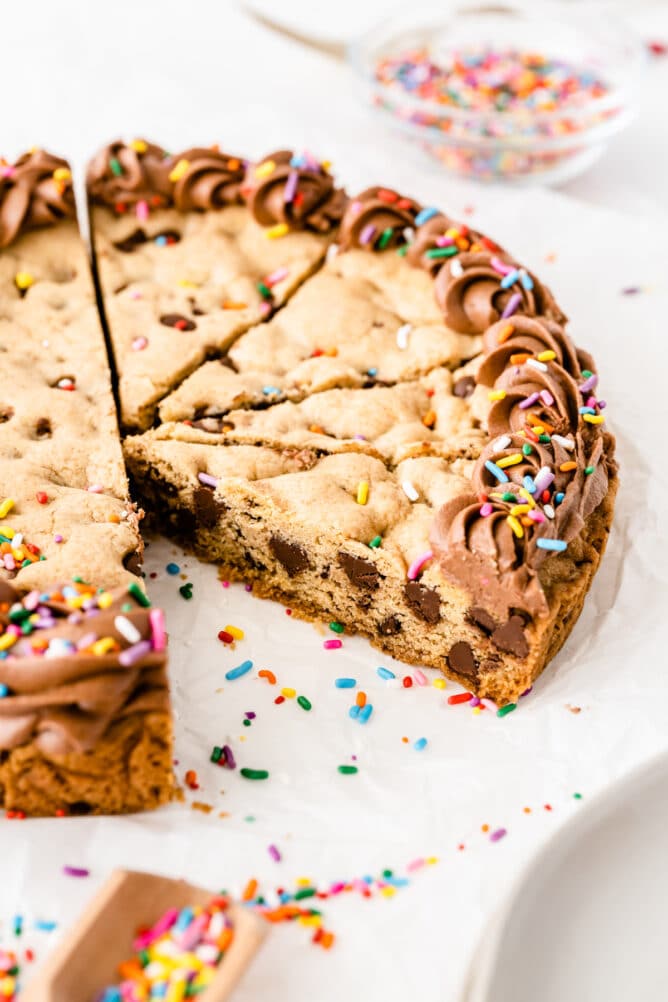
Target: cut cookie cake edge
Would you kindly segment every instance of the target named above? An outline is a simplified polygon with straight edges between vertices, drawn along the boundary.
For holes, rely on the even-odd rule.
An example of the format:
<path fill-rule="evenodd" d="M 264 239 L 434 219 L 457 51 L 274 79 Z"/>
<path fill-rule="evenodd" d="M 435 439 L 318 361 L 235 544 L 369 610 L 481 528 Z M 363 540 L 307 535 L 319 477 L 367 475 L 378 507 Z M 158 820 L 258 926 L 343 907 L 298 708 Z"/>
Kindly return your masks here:
<path fill-rule="evenodd" d="M 166 669 L 165 633 L 160 610 L 151 608 L 137 577 L 143 551 L 139 527 L 141 513 L 129 498 L 105 347 L 96 307 L 89 260 L 77 227 L 70 169 L 66 161 L 36 148 L 12 163 L 0 160 L 0 347 L 4 359 L 0 374 L 0 802 L 11 816 L 127 812 L 157 806 L 173 797 L 171 717 Z"/>
<path fill-rule="evenodd" d="M 349 405 L 376 421 L 383 356 L 353 359 L 353 348 L 321 352 L 327 367 L 312 380 L 312 342 L 304 343 L 304 370 L 282 365 L 276 373 L 288 382 L 268 399 L 258 399 L 257 390 L 225 392 L 208 402 L 202 391 L 218 394 L 215 366 L 225 386 L 229 366 L 208 362 L 183 384 L 174 419 L 124 441 L 126 458 L 137 489 L 164 528 L 206 560 L 216 561 L 227 576 L 253 582 L 254 593 L 289 603 L 295 613 L 311 619 L 336 618 L 400 660 L 437 667 L 476 694 L 506 705 L 528 688 L 559 649 L 577 619 L 608 539 L 617 484 L 613 437 L 606 432 L 593 359 L 575 349 L 563 326 L 566 319 L 546 286 L 488 238 L 389 189 L 375 187 L 348 202 L 338 234 L 338 250 L 273 319 L 242 334 L 230 351 L 233 375 L 244 390 L 244 353 L 257 356 L 257 368 L 269 374 L 301 302 L 326 274 L 337 273 L 344 300 L 362 274 L 374 301 L 414 284 L 411 273 L 429 276 L 429 301 L 421 304 L 426 314 L 438 307 L 443 337 L 469 337 L 472 351 L 444 360 L 455 371 L 447 392 L 470 406 L 467 448 L 455 448 L 448 433 L 433 435 L 410 430 L 398 453 L 381 438 L 334 428 Z M 423 424 L 432 433 L 442 400 L 436 399 Z M 399 377 L 394 388 L 432 374 L 428 371 Z M 330 416 L 330 428 L 309 420 L 319 409 Z M 406 462 L 421 483 L 419 491 L 406 475 Z M 207 370 L 195 393 L 184 392 Z M 352 405 L 351 386 L 362 396 Z"/>
<path fill-rule="evenodd" d="M 130 433 L 150 428 L 160 401 L 208 358 L 221 356 L 243 331 L 272 315 L 322 263 L 346 201 L 326 167 L 305 154 L 296 159 L 287 151 L 277 151 L 257 166 L 213 148 L 194 148 L 170 155 L 161 147 L 140 139 L 127 144 L 112 142 L 91 161 L 86 177 L 95 268 L 105 324 L 112 347 L 118 381 L 121 426 Z"/>
<path fill-rule="evenodd" d="M 89 191 L 97 279 L 119 382 L 122 424 L 135 432 L 123 441 L 126 465 L 155 522 L 229 577 L 251 582 L 255 594 L 285 602 L 305 619 L 336 619 L 397 659 L 438 668 L 476 694 L 507 706 L 527 690 L 569 635 L 605 549 L 618 484 L 613 437 L 606 431 L 594 360 L 571 344 L 564 317 L 546 286 L 487 237 L 388 188 L 373 187 L 352 200 L 335 184 L 326 164 L 282 150 L 255 164 L 201 147 L 170 157 L 144 140 L 107 147 L 90 166 Z M 172 738 L 163 615 L 151 606 L 137 577 L 141 555 L 140 511 L 129 499 L 108 366 L 66 162 L 36 149 L 13 164 L 0 161 L 0 344 L 6 348 L 0 391 L 0 802 L 15 814 L 114 813 L 155 807 L 173 797 Z"/>

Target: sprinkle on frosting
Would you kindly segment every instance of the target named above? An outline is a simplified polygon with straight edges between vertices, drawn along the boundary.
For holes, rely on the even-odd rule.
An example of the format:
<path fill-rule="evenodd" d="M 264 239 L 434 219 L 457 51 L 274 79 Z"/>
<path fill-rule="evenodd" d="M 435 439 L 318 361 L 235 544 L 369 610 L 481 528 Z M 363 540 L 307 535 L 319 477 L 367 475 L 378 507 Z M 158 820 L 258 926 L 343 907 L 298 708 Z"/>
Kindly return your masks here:
<path fill-rule="evenodd" d="M 255 219 L 263 226 L 267 227 L 267 237 L 279 238 L 292 230 L 308 230 L 320 233 L 329 233 L 336 227 L 341 219 L 347 200 L 343 189 L 337 189 L 326 164 L 318 161 L 306 152 L 298 154 L 288 150 L 281 150 L 270 154 L 257 164 L 249 165 L 242 192 Z"/>
<path fill-rule="evenodd" d="M 446 577 L 468 587 L 485 608 L 502 616 L 517 608 L 532 616 L 545 614 L 549 608 L 541 575 L 546 557 L 565 552 L 607 492 L 609 479 L 616 471 L 611 438 L 585 419 L 599 416 L 600 405 L 592 392 L 598 382 L 590 368 L 591 358 L 574 348 L 567 334 L 552 318 L 519 318 L 514 320 L 511 331 L 503 320 L 489 328 L 484 335 L 485 356 L 476 376 L 478 383 L 495 387 L 487 420 L 491 441 L 483 451 L 473 471 L 471 495 L 455 498 L 440 509 L 430 536 L 434 552 Z M 587 412 L 583 414 L 582 398 L 587 398 Z"/>
<path fill-rule="evenodd" d="M 22 234 L 40 227 L 52 225 L 66 218 L 75 219 L 75 206 L 70 169 L 66 161 L 43 150 L 36 149 L 22 155 L 13 165 L 0 158 L 0 248 L 5 248 Z M 17 277 L 17 287 L 23 291 L 32 284 L 31 275 L 21 284 L 21 273 Z"/>
<path fill-rule="evenodd" d="M 547 614 L 548 606 L 540 571 L 547 557 L 564 552 L 607 493 L 609 478 L 616 474 L 612 438 L 602 431 L 604 402 L 596 397 L 598 380 L 591 357 L 575 348 L 563 328 L 566 319 L 546 285 L 486 236 L 452 220 L 434 207 L 423 207 L 389 189 L 374 187 L 351 200 L 341 223 L 340 248 L 344 251 L 356 248 L 380 253 L 390 248 L 433 276 L 435 296 L 448 327 L 461 334 L 483 335 L 483 356 L 475 382 L 489 388 L 487 428 L 491 440 L 475 464 L 472 493 L 452 499 L 439 510 L 431 534 L 433 553 L 446 577 L 469 590 L 485 607 L 507 618 L 511 609 L 522 609 L 530 616 Z M 408 571 L 418 576 L 417 560 Z"/>
<path fill-rule="evenodd" d="M 203 211 L 241 203 L 240 191 L 245 169 L 245 161 L 221 152 L 217 146 L 191 148 L 176 154 L 170 154 L 161 147 L 142 139 L 126 144 L 119 140 L 102 149 L 90 163 L 87 175 L 88 195 L 94 204 L 104 205 L 121 214 L 132 210 L 141 222 L 147 219 L 151 209 L 172 206 L 179 211 Z"/>
<path fill-rule="evenodd" d="M 162 611 L 154 609 L 137 583 L 111 591 L 99 590 L 76 579 L 43 592 L 34 590 L 22 595 L 7 582 L 0 581 L 0 683 L 6 695 L 0 701 L 0 749 L 8 750 L 33 740 L 48 754 L 86 751 L 94 745 L 116 718 L 134 713 L 145 713 L 164 708 L 167 698 L 167 684 L 163 672 L 166 641 Z"/>

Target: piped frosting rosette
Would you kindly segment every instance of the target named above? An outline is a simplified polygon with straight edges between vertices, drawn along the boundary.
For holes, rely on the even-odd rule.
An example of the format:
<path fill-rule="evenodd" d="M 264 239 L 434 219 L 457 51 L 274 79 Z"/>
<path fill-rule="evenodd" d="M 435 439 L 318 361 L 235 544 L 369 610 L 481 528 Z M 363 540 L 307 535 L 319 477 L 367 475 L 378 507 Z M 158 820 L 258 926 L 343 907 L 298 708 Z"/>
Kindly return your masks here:
<path fill-rule="evenodd" d="M 37 149 L 23 155 L 13 164 L 0 160 L 0 248 L 8 247 L 21 233 L 57 223 L 63 218 L 75 218 L 75 205 L 70 170 L 66 161 L 43 150 Z"/>
<path fill-rule="evenodd" d="M 554 300 L 548 288 L 526 269 L 515 265 L 505 255 L 482 252 L 463 252 L 444 264 L 435 277 L 435 295 L 448 326 L 461 333 L 482 334 L 492 323 L 519 314 L 534 316 L 542 315 L 561 323 L 566 319 Z"/>
<path fill-rule="evenodd" d="M 415 266 L 423 268 L 435 276 L 446 262 L 461 253 L 502 253 L 501 248 L 488 237 L 462 223 L 456 222 L 444 214 L 433 209 L 421 209 L 416 218 L 416 230 L 406 255 L 408 261 Z"/>
<path fill-rule="evenodd" d="M 214 147 L 208 148 L 189 148 L 171 159 L 173 164 L 170 173 L 173 184 L 173 200 L 175 208 L 180 211 L 204 211 L 242 203 L 241 189 L 245 173 L 245 164 L 240 158 L 231 156 Z"/>
<path fill-rule="evenodd" d="M 278 227 L 277 236 L 289 230 L 308 230 L 319 233 L 330 233 L 339 223 L 344 211 L 347 199 L 343 190 L 335 187 L 334 179 L 325 165 L 306 153 L 298 154 L 288 150 L 281 150 L 270 154 L 257 164 L 249 165 L 243 185 L 243 194 L 256 220 L 265 227 Z"/>
<path fill-rule="evenodd" d="M 349 203 L 342 221 L 339 242 L 343 250 L 358 248 L 373 250 L 382 250 L 401 247 L 407 244 L 407 240 L 412 236 L 416 218 L 420 210 L 419 204 L 391 189 L 377 186 L 366 189 Z"/>
<path fill-rule="evenodd" d="M 92 202 L 122 211 L 141 202 L 152 208 L 169 205 L 172 201 L 173 183 L 169 176 L 173 165 L 168 153 L 160 146 L 142 139 L 136 139 L 127 144 L 120 140 L 109 144 L 98 152 L 89 165 L 87 173 L 87 188 Z"/>

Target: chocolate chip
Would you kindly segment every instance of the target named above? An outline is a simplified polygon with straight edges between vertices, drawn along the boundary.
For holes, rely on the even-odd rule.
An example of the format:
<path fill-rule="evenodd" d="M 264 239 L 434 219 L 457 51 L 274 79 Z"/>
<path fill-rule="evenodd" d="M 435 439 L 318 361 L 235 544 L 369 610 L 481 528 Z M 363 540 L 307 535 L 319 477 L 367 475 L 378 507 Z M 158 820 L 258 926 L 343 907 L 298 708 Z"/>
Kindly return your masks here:
<path fill-rule="evenodd" d="M 427 623 L 434 624 L 440 620 L 440 598 L 437 591 L 432 588 L 415 581 L 408 581 L 404 587 L 404 592 L 407 603 L 413 612 Z"/>
<path fill-rule="evenodd" d="M 473 394 L 476 385 L 475 380 L 472 376 L 466 376 L 460 378 L 454 383 L 453 390 L 454 395 L 461 398 L 467 398 Z"/>
<path fill-rule="evenodd" d="M 380 623 L 377 629 L 379 634 L 382 636 L 392 636 L 401 632 L 402 628 L 401 622 L 397 616 L 390 616 Z"/>
<path fill-rule="evenodd" d="M 137 247 L 147 242 L 149 239 L 143 229 L 138 228 L 127 237 L 120 241 L 114 243 L 115 247 L 122 252 L 129 253 L 133 252 Z"/>
<path fill-rule="evenodd" d="M 186 317 L 179 314 L 167 314 L 160 317 L 160 323 L 166 326 L 184 331 L 191 331 L 196 329 L 196 323 Z"/>
<path fill-rule="evenodd" d="M 447 662 L 449 667 L 452 671 L 464 676 L 471 680 L 477 680 L 478 674 L 478 665 L 473 653 L 472 649 L 468 643 L 464 641 L 459 641 L 453 645 L 447 656 Z"/>
<path fill-rule="evenodd" d="M 491 638 L 492 643 L 500 650 L 520 658 L 526 658 L 529 652 L 529 646 L 524 633 L 524 621 L 519 615 L 511 615 L 506 623 L 496 628 Z"/>
<path fill-rule="evenodd" d="M 79 800 L 69 804 L 69 814 L 76 816 L 84 816 L 90 814 L 92 810 L 92 806 L 86 800 Z"/>
<path fill-rule="evenodd" d="M 234 361 L 228 356 L 224 356 L 219 359 L 220 364 L 229 369 L 234 373 L 238 373 L 238 368 Z"/>
<path fill-rule="evenodd" d="M 205 486 L 200 486 L 195 489 L 193 496 L 194 506 L 197 524 L 205 528 L 213 528 L 218 522 L 221 515 L 225 509 L 224 505 L 216 498 L 213 489 Z"/>
<path fill-rule="evenodd" d="M 355 587 L 362 588 L 369 590 L 374 590 L 378 587 L 380 575 L 374 564 L 370 560 L 347 553 L 343 552 L 339 552 L 337 556 L 337 560 L 351 582 Z"/>
<path fill-rule="evenodd" d="M 123 563 L 124 568 L 134 575 L 139 576 L 141 575 L 143 564 L 142 554 L 138 551 L 134 550 L 124 556 Z"/>
<path fill-rule="evenodd" d="M 490 613 L 480 607 L 470 607 L 467 611 L 466 615 L 468 620 L 474 625 L 480 628 L 485 634 L 489 635 L 495 630 L 497 623 Z"/>
<path fill-rule="evenodd" d="M 14 414 L 14 410 L 11 406 L 0 407 L 0 424 L 8 422 L 12 418 Z"/>
<path fill-rule="evenodd" d="M 273 555 L 282 565 L 290 578 L 294 577 L 311 566 L 306 551 L 301 545 L 287 540 L 279 536 L 272 535 L 269 541 L 269 547 Z"/>
<path fill-rule="evenodd" d="M 35 430 L 36 437 L 39 439 L 52 437 L 52 428 L 50 420 L 46 416 L 38 419 Z"/>

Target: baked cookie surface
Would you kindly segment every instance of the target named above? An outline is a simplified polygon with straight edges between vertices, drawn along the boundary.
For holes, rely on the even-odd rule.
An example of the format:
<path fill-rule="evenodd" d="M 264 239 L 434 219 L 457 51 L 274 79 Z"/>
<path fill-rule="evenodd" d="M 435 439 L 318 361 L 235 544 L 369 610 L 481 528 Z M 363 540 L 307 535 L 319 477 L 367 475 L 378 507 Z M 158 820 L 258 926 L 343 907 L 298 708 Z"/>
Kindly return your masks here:
<path fill-rule="evenodd" d="M 617 480 L 613 438 L 606 432 L 593 359 L 573 346 L 564 328 L 566 319 L 547 286 L 487 237 L 388 188 L 371 188 L 348 202 L 326 261 L 273 316 L 242 333 L 222 358 L 205 362 L 161 401 L 156 428 L 124 441 L 129 470 L 149 508 L 162 513 L 158 522 L 204 558 L 218 562 L 228 576 L 252 581 L 254 592 L 284 601 L 297 613 L 316 620 L 334 616 L 397 658 L 439 668 L 475 693 L 506 705 L 528 688 L 562 644 L 579 613 L 608 538 Z"/>
<path fill-rule="evenodd" d="M 66 161 L 35 149 L 12 164 L 0 163 L 0 478 L 0 802 L 10 811 L 35 814 L 119 812 L 154 806 L 172 797 L 171 730 L 164 636 L 153 629 L 146 598 L 137 578 L 141 562 L 140 512 L 129 497 L 105 343 L 99 321 L 88 257 L 77 226 L 70 171 Z"/>

